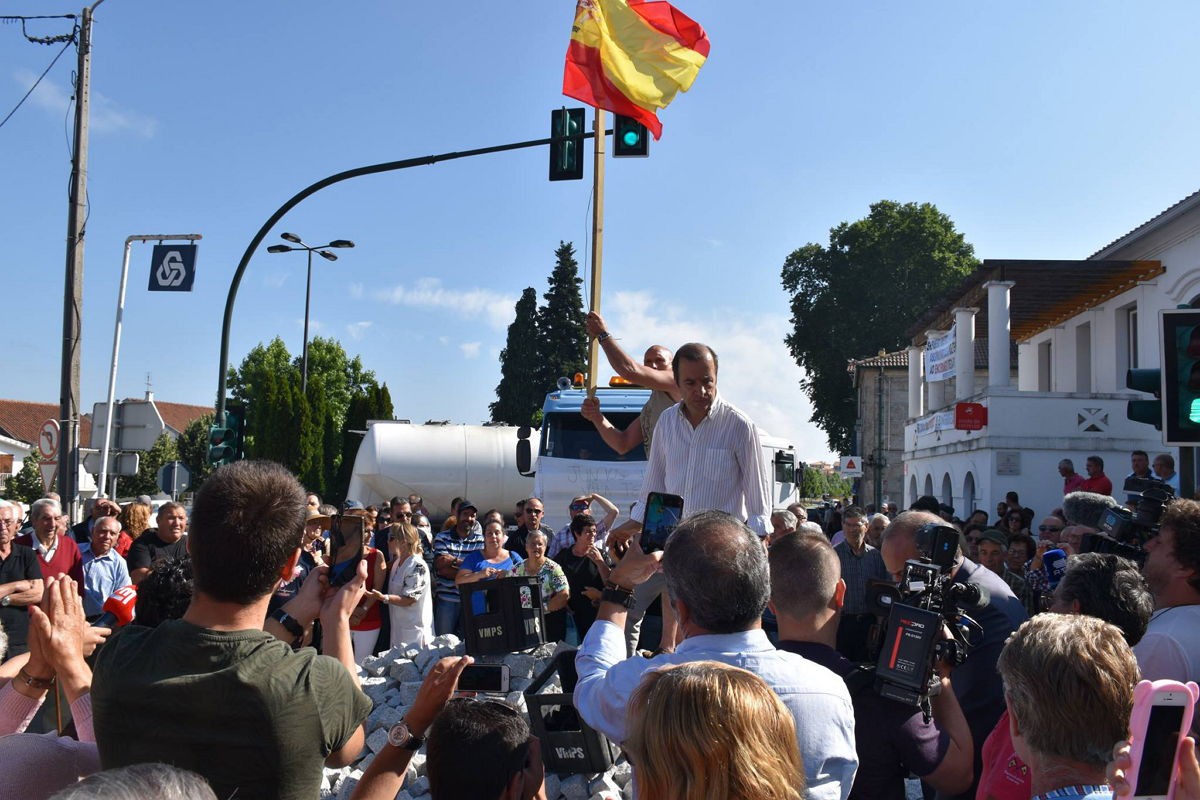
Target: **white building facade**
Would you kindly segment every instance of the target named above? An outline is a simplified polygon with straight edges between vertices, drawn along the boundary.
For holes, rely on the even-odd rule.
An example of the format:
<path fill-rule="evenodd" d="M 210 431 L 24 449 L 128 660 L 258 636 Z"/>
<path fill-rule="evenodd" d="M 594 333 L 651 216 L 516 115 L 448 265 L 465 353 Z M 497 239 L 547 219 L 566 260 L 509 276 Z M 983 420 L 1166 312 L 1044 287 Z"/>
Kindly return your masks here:
<path fill-rule="evenodd" d="M 980 507 L 991 514 L 1009 490 L 1018 491 L 1022 504 L 1042 515 L 1061 504 L 1063 483 L 1056 468 L 1061 459 L 1070 458 L 1081 475 L 1088 455 L 1101 456 L 1118 500 L 1133 450 L 1179 455 L 1163 445 L 1158 430 L 1126 419 L 1126 401 L 1147 396 L 1125 389 L 1126 369 L 1160 366 L 1158 311 L 1200 301 L 1200 191 L 1082 261 L 987 261 L 910 331 L 914 341 L 909 350 L 909 421 L 904 430 L 905 503 L 927 493 L 952 506 L 961 518 Z M 921 355 L 928 337 L 954 329 L 958 379 L 926 382 Z M 956 405 L 972 402 L 986 407 L 987 424 L 979 430 L 959 430 L 954 423 Z M 983 386 L 968 365 L 977 333 L 989 339 L 988 368 Z M 1009 375 L 1009 340 L 1017 344 L 1018 366 L 1015 383 Z"/>

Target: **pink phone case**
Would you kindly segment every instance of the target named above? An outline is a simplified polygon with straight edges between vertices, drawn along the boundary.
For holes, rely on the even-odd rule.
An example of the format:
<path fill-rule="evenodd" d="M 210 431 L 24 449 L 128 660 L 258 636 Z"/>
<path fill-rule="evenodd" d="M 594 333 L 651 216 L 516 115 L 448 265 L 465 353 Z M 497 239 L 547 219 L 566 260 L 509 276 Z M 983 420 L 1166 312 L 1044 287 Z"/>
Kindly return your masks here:
<path fill-rule="evenodd" d="M 1134 702 L 1130 720 L 1131 742 L 1131 768 L 1126 776 L 1126 780 L 1132 791 L 1136 791 L 1139 766 L 1142 759 L 1145 734 L 1151 711 L 1153 698 L 1156 693 L 1164 691 L 1187 693 L 1191 698 L 1191 703 L 1183 705 L 1183 716 L 1180 729 L 1182 735 L 1187 735 L 1191 727 L 1194 706 L 1200 698 L 1200 687 L 1194 682 L 1181 683 L 1173 680 L 1148 681 L 1144 680 L 1137 684 L 1134 693 Z M 1177 762 L 1172 771 L 1172 779 L 1167 796 L 1168 800 L 1173 800 L 1175 793 L 1175 780 L 1178 768 Z"/>

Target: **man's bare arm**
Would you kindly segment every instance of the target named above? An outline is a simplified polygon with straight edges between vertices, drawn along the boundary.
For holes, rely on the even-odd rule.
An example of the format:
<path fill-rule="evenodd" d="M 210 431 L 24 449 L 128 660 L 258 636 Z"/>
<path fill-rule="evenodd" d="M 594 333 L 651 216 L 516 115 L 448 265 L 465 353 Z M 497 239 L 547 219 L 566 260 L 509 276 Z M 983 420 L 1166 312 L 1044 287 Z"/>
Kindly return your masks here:
<path fill-rule="evenodd" d="M 8 596 L 10 605 L 26 606 L 41 603 L 44 588 L 42 579 L 24 579 L 0 585 L 0 598 Z"/>
<path fill-rule="evenodd" d="M 585 324 L 589 335 L 598 339 L 612 368 L 622 377 L 643 387 L 673 393 L 678 391 L 672 372 L 650 368 L 645 366 L 629 356 L 609 333 L 601 316 L 593 311 L 586 316 Z"/>
<path fill-rule="evenodd" d="M 581 413 L 584 418 L 592 422 L 606 444 L 617 453 L 622 455 L 641 445 L 644 439 L 639 420 L 635 419 L 624 431 L 618 431 L 607 418 L 599 411 L 599 398 L 589 397 L 584 400 Z"/>

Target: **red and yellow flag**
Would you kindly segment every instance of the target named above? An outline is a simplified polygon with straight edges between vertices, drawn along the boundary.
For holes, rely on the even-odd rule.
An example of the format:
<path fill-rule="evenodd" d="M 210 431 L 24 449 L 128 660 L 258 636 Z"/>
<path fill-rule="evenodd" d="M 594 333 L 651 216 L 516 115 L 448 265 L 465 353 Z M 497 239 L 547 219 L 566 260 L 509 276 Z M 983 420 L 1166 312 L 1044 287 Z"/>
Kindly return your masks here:
<path fill-rule="evenodd" d="M 666 2 L 639 0 L 578 0 L 564 72 L 563 93 L 593 106 L 636 119 L 647 127 L 657 141 L 663 129 L 656 116 L 656 109 L 666 107 L 679 91 L 688 91 L 709 54 L 709 41 L 702 27 Z"/>

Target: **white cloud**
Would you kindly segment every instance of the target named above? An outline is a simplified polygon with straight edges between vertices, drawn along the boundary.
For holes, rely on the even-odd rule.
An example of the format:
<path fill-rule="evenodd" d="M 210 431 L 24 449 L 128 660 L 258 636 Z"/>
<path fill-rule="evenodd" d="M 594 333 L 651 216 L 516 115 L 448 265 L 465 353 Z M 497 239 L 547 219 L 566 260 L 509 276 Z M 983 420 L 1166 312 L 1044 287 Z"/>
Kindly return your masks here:
<path fill-rule="evenodd" d="M 494 330 L 504 330 L 513 320 L 516 297 L 481 288 L 448 289 L 443 287 L 440 280 L 435 278 L 420 278 L 412 286 L 398 285 L 382 293 L 382 297 L 387 303 L 437 312 L 452 311 L 462 318 L 475 321 L 483 320 Z"/>
<path fill-rule="evenodd" d="M 310 336 L 314 336 L 326 329 L 326 325 L 319 320 L 310 317 L 309 322 L 309 332 Z M 298 328 L 302 330 L 304 325 L 304 318 L 297 318 L 295 322 Z"/>
<path fill-rule="evenodd" d="M 287 273 L 283 271 L 265 273 L 262 278 L 262 283 L 265 288 L 276 289 L 280 288 L 286 283 L 287 277 Z"/>
<path fill-rule="evenodd" d="M 130 133 L 143 138 L 153 138 L 157 131 L 158 121 L 152 117 L 133 111 L 120 109 L 113 100 L 93 89 L 90 96 L 89 115 L 89 129 L 97 133 Z M 37 106 L 59 115 L 66 114 L 73 90 L 48 78 L 44 78 L 29 98 Z M 14 73 L 15 80 L 25 91 L 37 82 L 37 74 L 21 68 Z"/>
<path fill-rule="evenodd" d="M 438 336 L 437 340 L 442 346 L 448 345 L 450 341 L 449 337 L 445 336 Z"/>
<path fill-rule="evenodd" d="M 473 342 L 464 342 L 459 344 L 459 348 L 465 359 L 477 359 L 480 353 L 482 343 L 478 341 Z"/>
<path fill-rule="evenodd" d="M 353 282 L 349 284 L 348 289 L 349 295 L 351 299 L 362 299 L 364 296 L 364 285 L 360 282 Z"/>
<path fill-rule="evenodd" d="M 346 325 L 346 332 L 353 340 L 361 340 L 367 329 L 371 327 L 373 323 L 372 321 L 360 321 Z"/>
<path fill-rule="evenodd" d="M 798 460 L 826 459 L 830 456 L 824 432 L 808 421 L 813 409 L 798 385 L 803 373 L 793 360 L 783 341 L 788 332 L 788 320 L 784 315 L 764 313 L 748 315 L 741 311 L 713 308 L 697 313 L 647 292 L 615 292 L 607 298 L 604 314 L 607 326 L 626 351 L 638 359 L 649 345 L 662 344 L 674 349 L 686 342 L 697 341 L 710 345 L 719 356 L 719 383 L 721 396 L 747 413 L 764 432 L 790 440 L 795 445 Z M 613 373 L 605 363 L 601 368 L 602 381 Z"/>

